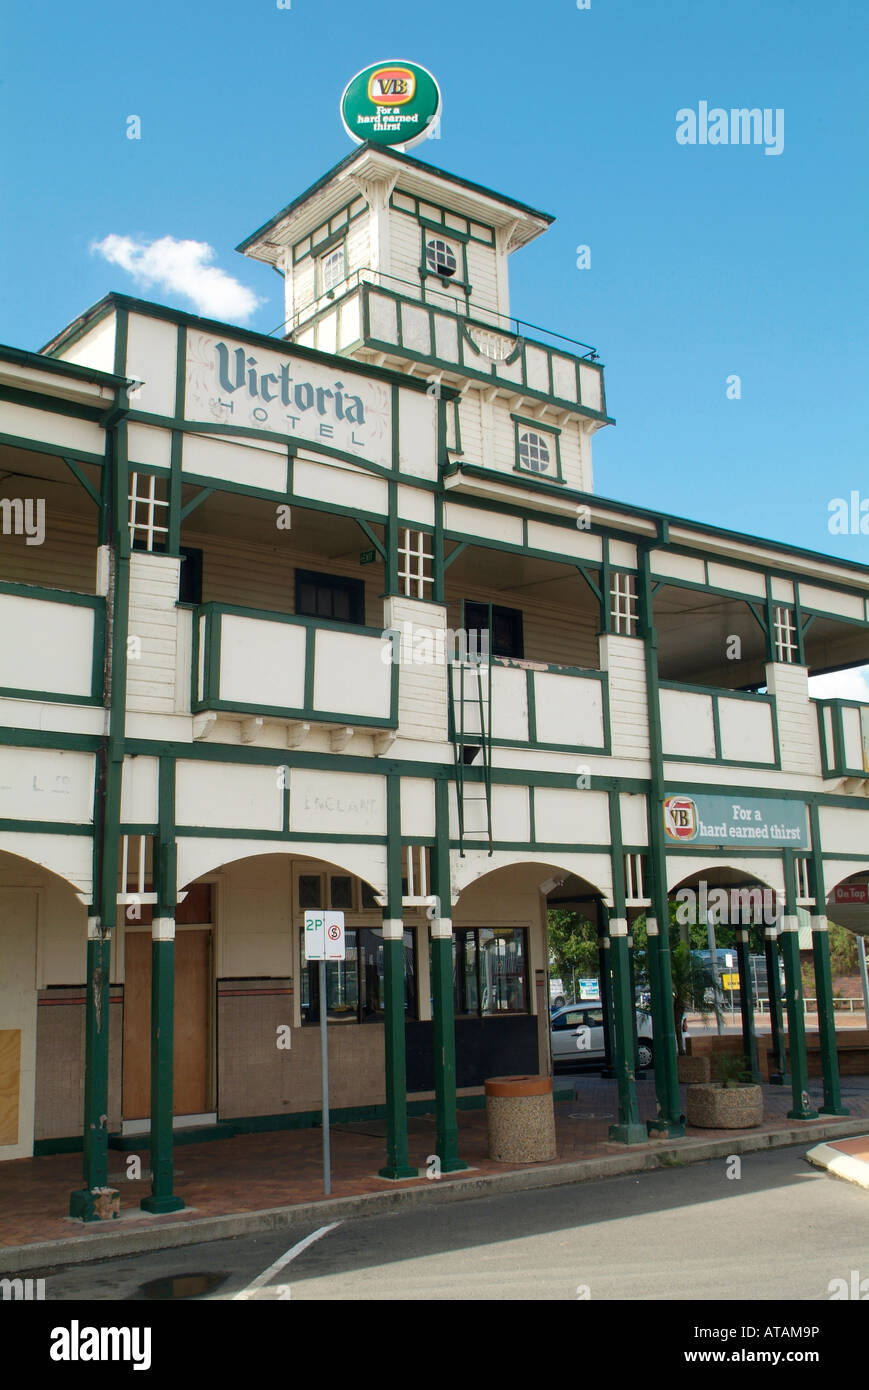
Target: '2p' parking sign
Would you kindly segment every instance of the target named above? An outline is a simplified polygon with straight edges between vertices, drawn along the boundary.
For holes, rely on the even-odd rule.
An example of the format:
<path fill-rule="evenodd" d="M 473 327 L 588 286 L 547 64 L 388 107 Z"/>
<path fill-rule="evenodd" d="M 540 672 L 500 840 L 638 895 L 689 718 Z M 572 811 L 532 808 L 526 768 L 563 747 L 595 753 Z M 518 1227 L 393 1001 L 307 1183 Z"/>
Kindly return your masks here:
<path fill-rule="evenodd" d="M 305 961 L 342 961 L 346 958 L 344 913 L 339 911 L 306 910 L 304 914 Z"/>

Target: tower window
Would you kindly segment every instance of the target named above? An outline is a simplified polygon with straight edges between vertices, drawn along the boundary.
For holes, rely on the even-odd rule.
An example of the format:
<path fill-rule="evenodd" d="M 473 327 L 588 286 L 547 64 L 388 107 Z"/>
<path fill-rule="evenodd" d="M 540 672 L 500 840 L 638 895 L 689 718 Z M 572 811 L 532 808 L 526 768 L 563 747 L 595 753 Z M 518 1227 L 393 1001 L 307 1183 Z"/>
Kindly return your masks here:
<path fill-rule="evenodd" d="M 534 431 L 525 431 L 519 434 L 518 452 L 521 465 L 528 470 L 538 473 L 546 473 L 550 471 L 551 462 L 550 441 L 540 434 Z"/>
<path fill-rule="evenodd" d="M 322 258 L 320 262 L 321 280 L 321 291 L 325 293 L 335 288 L 345 279 L 345 250 L 343 244 Z"/>
<path fill-rule="evenodd" d="M 454 276 L 457 269 L 457 259 L 451 247 L 444 241 L 438 238 L 432 238 L 426 242 L 426 266 L 432 273 L 446 278 Z"/>

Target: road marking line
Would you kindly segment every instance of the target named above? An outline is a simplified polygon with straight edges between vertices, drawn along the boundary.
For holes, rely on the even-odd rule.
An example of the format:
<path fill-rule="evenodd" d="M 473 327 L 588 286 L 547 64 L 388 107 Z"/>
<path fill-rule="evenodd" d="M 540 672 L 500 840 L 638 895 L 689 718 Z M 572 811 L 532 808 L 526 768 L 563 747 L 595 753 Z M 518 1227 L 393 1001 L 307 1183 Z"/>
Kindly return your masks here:
<path fill-rule="evenodd" d="M 342 1223 L 338 1221 L 319 1228 L 297 1243 L 282 1255 L 271 1265 L 259 1275 L 254 1278 L 244 1289 L 234 1295 L 234 1300 L 243 1300 L 248 1298 L 268 1283 L 270 1279 L 306 1249 Z"/>

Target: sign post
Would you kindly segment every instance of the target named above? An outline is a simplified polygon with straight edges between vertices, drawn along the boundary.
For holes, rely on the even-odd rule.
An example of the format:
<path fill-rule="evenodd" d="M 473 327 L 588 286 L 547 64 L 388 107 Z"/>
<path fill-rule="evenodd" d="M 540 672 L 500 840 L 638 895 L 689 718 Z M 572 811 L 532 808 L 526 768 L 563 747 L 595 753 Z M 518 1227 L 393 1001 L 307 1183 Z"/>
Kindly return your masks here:
<path fill-rule="evenodd" d="M 331 1193 L 330 1121 L 327 1018 L 328 1014 L 326 961 L 344 961 L 346 957 L 346 942 L 343 912 L 329 912 L 318 910 L 306 910 L 304 916 L 305 962 L 318 961 L 321 1059 L 321 1098 L 323 1149 L 323 1179 L 325 1196 Z"/>

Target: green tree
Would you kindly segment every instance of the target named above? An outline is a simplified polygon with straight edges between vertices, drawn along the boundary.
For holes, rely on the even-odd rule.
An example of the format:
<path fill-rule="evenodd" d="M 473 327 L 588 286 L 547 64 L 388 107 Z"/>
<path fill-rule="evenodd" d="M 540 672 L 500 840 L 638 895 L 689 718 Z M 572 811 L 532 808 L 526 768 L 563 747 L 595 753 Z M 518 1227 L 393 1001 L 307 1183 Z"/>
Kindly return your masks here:
<path fill-rule="evenodd" d="M 561 909 L 549 909 L 548 914 L 550 972 L 564 981 L 565 997 L 572 992 L 574 977 L 598 977 L 599 971 L 598 941 L 596 924 L 578 912 Z"/>
<path fill-rule="evenodd" d="M 837 976 L 846 976 L 858 973 L 858 955 L 856 938 L 855 934 L 829 920 L 829 943 L 832 975 Z"/>

